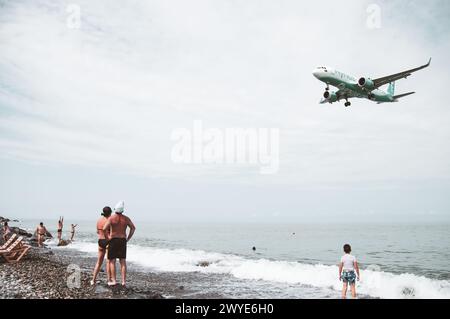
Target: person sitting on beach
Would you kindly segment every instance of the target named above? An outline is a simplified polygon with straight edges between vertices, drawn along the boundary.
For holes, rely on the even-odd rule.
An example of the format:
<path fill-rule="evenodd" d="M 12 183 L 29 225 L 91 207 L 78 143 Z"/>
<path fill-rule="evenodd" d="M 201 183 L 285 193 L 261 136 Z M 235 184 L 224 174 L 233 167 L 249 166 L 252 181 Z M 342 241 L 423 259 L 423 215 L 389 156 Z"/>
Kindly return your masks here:
<path fill-rule="evenodd" d="M 62 238 L 63 222 L 64 219 L 63 216 L 60 216 L 59 221 L 58 219 L 57 229 L 58 241 L 60 242 Z"/>
<path fill-rule="evenodd" d="M 360 276 L 359 267 L 355 257 L 351 253 L 351 246 L 348 244 L 346 244 L 342 247 L 345 253 L 341 258 L 339 265 L 339 280 L 343 280 L 342 297 L 344 300 L 346 297 L 348 284 L 350 284 L 352 297 L 356 299 L 356 287 L 355 283 L 356 279 L 360 280 Z M 356 269 L 356 274 L 354 273 Z"/>
<path fill-rule="evenodd" d="M 70 241 L 74 241 L 73 240 L 75 233 L 75 229 L 77 226 L 77 224 L 71 224 L 71 236 Z"/>
<path fill-rule="evenodd" d="M 110 265 L 111 277 L 111 281 L 107 285 L 116 285 L 116 272 L 115 268 L 116 264 L 116 260 L 118 257 L 121 268 L 122 286 L 125 287 L 126 281 L 126 253 L 127 243 L 132 237 L 136 229 L 130 218 L 124 215 L 123 216 L 124 208 L 124 202 L 120 201 L 115 208 L 115 214 L 111 216 L 105 224 L 103 228 L 105 234 L 110 233 L 110 238 L 108 252 L 108 261 Z M 127 237 L 126 231 L 129 226 L 130 230 Z"/>
<path fill-rule="evenodd" d="M 105 233 L 102 229 L 111 215 L 112 211 L 110 207 L 107 206 L 103 208 L 102 216 L 97 222 L 96 226 L 98 237 L 98 258 L 93 273 L 93 278 L 90 283 L 93 285 L 95 284 L 99 272 L 102 266 L 107 249 L 108 244 L 109 240 L 109 233 Z M 110 271 L 109 262 L 107 262 L 106 265 L 107 279 L 108 284 L 111 278 Z"/>
<path fill-rule="evenodd" d="M 9 236 L 12 232 L 10 226 L 9 228 L 8 222 L 5 221 L 4 223 L 3 230 L 3 240 L 6 242 Z"/>
<path fill-rule="evenodd" d="M 38 243 L 38 247 L 43 247 L 43 243 L 45 239 L 46 233 L 47 235 L 47 230 L 43 223 L 44 222 L 40 222 L 40 223 L 36 230 Z"/>

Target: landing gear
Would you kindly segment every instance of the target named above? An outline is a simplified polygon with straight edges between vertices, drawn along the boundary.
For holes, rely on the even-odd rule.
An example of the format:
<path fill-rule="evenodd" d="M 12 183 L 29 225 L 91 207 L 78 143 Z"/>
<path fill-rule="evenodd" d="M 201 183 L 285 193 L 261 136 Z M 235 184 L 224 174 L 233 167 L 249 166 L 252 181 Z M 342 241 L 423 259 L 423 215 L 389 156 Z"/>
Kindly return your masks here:
<path fill-rule="evenodd" d="M 329 86 L 328 83 L 325 89 L 327 91 L 329 91 Z"/>
<path fill-rule="evenodd" d="M 346 98 L 346 103 L 344 104 L 346 108 L 347 107 L 351 105 L 351 102 L 348 101 L 348 98 Z"/>

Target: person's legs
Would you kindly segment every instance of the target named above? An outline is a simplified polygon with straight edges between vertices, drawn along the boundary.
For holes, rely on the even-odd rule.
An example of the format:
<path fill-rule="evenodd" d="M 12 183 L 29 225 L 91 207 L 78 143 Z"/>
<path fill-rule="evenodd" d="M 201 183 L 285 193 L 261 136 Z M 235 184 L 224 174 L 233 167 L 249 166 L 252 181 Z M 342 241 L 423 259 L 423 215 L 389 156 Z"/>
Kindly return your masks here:
<path fill-rule="evenodd" d="M 112 285 L 116 285 L 116 271 L 115 267 L 116 259 L 111 259 L 109 260 L 110 272 L 111 276 L 109 284 Z"/>
<path fill-rule="evenodd" d="M 116 285 L 116 260 L 118 256 L 117 255 L 117 239 L 113 238 L 109 241 L 108 250 L 108 256 L 109 262 L 110 276 L 109 280 L 108 285 Z"/>
<path fill-rule="evenodd" d="M 352 298 L 356 298 L 356 286 L 355 282 L 353 282 L 350 287 L 351 289 Z"/>
<path fill-rule="evenodd" d="M 342 299 L 346 299 L 347 287 L 347 282 L 345 282 L 343 283 L 342 294 Z"/>
<path fill-rule="evenodd" d="M 111 269 L 109 261 L 109 259 L 106 263 L 107 280 L 107 282 L 111 282 L 112 277 L 111 273 Z"/>
<path fill-rule="evenodd" d="M 105 250 L 99 247 L 98 254 L 98 259 L 96 264 L 94 268 L 93 274 L 93 278 L 91 282 L 91 284 L 95 284 L 97 277 L 103 263 L 103 262 L 105 255 Z"/>
<path fill-rule="evenodd" d="M 121 269 L 121 275 L 122 281 L 122 285 L 125 286 L 126 282 L 126 273 L 127 269 L 126 264 L 126 259 L 122 258 L 120 260 L 119 258 Z"/>

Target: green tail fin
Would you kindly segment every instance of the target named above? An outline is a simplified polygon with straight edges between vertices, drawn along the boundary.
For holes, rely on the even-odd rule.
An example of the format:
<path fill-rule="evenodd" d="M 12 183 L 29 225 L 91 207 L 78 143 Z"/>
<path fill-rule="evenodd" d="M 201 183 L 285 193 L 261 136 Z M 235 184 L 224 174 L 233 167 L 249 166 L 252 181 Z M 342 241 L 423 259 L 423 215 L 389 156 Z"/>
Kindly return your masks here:
<path fill-rule="evenodd" d="M 391 82 L 388 87 L 387 92 L 389 95 L 393 96 L 395 92 L 395 82 Z"/>

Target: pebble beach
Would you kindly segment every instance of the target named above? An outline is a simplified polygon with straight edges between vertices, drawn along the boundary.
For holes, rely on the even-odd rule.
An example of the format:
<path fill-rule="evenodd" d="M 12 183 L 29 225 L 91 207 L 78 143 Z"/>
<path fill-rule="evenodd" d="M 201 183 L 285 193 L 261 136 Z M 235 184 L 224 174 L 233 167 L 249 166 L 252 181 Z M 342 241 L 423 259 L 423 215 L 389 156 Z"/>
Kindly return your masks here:
<path fill-rule="evenodd" d="M 26 244 L 32 246 L 24 258 L 17 263 L 8 263 L 0 256 L 0 299 L 125 299 L 129 298 L 160 299 L 170 297 L 181 297 L 185 291 L 184 287 L 177 285 L 177 278 L 164 278 L 164 275 L 156 275 L 149 273 L 129 272 L 128 276 L 130 284 L 125 287 L 118 286 L 110 287 L 106 285 L 106 279 L 103 269 L 100 274 L 98 283 L 94 287 L 90 285 L 92 270 L 96 262 L 96 258 L 79 256 L 68 251 L 64 252 L 52 250 L 48 247 L 41 248 L 37 247 L 33 234 L 28 233 L 24 230 L 19 228 L 13 228 L 13 232 L 23 237 Z M 9 220 L 0 216 L 1 222 Z M 4 243 L 0 238 L 0 246 Z"/>

